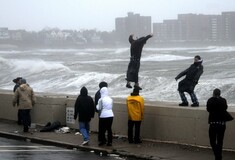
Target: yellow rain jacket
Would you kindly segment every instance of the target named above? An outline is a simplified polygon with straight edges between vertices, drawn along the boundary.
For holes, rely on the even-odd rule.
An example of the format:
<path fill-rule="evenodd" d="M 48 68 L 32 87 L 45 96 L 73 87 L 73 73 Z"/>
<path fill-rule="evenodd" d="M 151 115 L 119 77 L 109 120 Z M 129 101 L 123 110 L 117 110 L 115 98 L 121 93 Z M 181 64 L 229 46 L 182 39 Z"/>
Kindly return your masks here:
<path fill-rule="evenodd" d="M 132 95 L 128 96 L 126 101 L 127 101 L 128 118 L 130 120 L 135 121 L 139 121 L 143 120 L 144 116 L 144 101 L 143 97 L 142 97 L 138 95 Z"/>

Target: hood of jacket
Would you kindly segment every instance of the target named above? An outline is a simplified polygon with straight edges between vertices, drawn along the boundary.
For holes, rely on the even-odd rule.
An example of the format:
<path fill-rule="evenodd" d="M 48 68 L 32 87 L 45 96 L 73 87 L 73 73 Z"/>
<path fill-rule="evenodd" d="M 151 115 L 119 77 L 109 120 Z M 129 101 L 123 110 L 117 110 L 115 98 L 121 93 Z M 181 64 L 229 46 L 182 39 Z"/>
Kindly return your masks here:
<path fill-rule="evenodd" d="M 102 87 L 100 91 L 101 97 L 101 98 L 104 97 L 108 96 L 108 91 L 107 87 Z"/>
<path fill-rule="evenodd" d="M 27 90 L 28 86 L 27 84 L 22 84 L 19 86 L 20 90 L 25 91 L 23 90 Z"/>
<path fill-rule="evenodd" d="M 83 96 L 87 96 L 88 95 L 88 91 L 86 87 L 82 87 L 80 91 L 80 95 Z"/>

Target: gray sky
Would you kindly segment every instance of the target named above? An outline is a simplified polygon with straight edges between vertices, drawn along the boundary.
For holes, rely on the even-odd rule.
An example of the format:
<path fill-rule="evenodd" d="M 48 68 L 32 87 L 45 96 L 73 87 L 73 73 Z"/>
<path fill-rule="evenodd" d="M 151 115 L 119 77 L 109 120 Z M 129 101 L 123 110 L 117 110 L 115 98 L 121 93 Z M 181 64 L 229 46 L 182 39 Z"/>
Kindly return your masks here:
<path fill-rule="evenodd" d="M 96 29 L 102 31 L 111 31 L 115 29 L 115 17 L 126 17 L 128 12 L 138 13 L 142 16 L 151 16 L 153 23 L 162 21 L 168 19 L 177 19 L 178 14 L 192 13 L 199 14 L 220 14 L 224 11 L 235 11 L 235 0 L 0 0 L 0 27 L 7 27 L 10 29 L 22 29 L 38 31 L 46 27 L 57 27 L 61 29 L 73 29 L 77 30 L 84 29 Z"/>

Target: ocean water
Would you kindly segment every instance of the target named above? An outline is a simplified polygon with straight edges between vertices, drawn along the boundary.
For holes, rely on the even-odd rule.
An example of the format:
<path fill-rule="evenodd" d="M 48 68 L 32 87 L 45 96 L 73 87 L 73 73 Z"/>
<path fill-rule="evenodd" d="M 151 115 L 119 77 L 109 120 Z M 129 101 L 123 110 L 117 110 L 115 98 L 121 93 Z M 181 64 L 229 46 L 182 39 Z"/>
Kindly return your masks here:
<path fill-rule="evenodd" d="M 41 92 L 61 94 L 78 95 L 82 86 L 86 86 L 90 95 L 93 97 L 98 88 L 99 81 L 107 81 L 109 85 L 109 93 L 111 97 L 118 98 L 125 98 L 133 91 L 125 87 L 126 83 L 126 72 L 129 61 L 129 48 L 100 48 L 98 49 L 43 49 L 21 50 L 0 50 L 0 66 L 1 70 L 0 77 L 0 89 L 12 90 L 14 85 L 12 81 L 16 77 L 20 76 L 24 77 L 35 92 Z M 193 62 L 193 57 L 198 54 L 203 58 L 204 72 L 200 79 L 198 84 L 194 90 L 199 100 L 200 104 L 205 105 L 208 98 L 212 96 L 212 92 L 214 88 L 220 88 L 222 92 L 222 96 L 226 98 L 229 105 L 235 105 L 235 46 L 213 46 L 197 48 L 150 48 L 146 45 L 142 53 L 141 65 L 139 75 L 139 80 L 140 86 L 144 89 L 139 93 L 148 101 L 156 101 L 180 103 L 180 98 L 177 89 L 178 82 L 175 81 L 176 75 L 190 66 Z M 187 95 L 189 102 L 191 102 L 191 98 Z"/>

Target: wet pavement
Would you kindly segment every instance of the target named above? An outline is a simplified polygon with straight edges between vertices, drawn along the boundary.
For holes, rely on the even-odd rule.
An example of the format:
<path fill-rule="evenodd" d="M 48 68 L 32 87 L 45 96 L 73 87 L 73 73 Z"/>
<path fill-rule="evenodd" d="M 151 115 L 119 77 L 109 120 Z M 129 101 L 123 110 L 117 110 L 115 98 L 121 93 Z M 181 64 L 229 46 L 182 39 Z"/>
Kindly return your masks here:
<path fill-rule="evenodd" d="M 88 145 L 82 146 L 83 139 L 80 134 L 74 134 L 78 132 L 71 129 L 69 133 L 47 132 L 39 132 L 42 126 L 36 126 L 36 128 L 30 129 L 29 133 L 22 132 L 23 127 L 19 125 L 14 121 L 0 119 L 0 136 L 12 139 L 16 139 L 28 141 L 35 143 L 43 144 L 48 145 L 52 145 L 69 149 L 77 149 L 83 151 L 88 151 L 93 152 L 104 155 L 111 154 L 117 154 L 123 157 L 126 157 L 138 159 L 145 159 L 168 160 L 213 160 L 214 158 L 211 148 L 199 147 L 163 142 L 147 140 L 143 140 L 143 143 L 139 144 L 129 144 L 127 138 L 114 135 L 113 144 L 112 146 L 98 146 L 97 133 L 91 133 L 90 141 Z M 235 151 L 223 151 L 223 160 L 235 160 Z"/>

